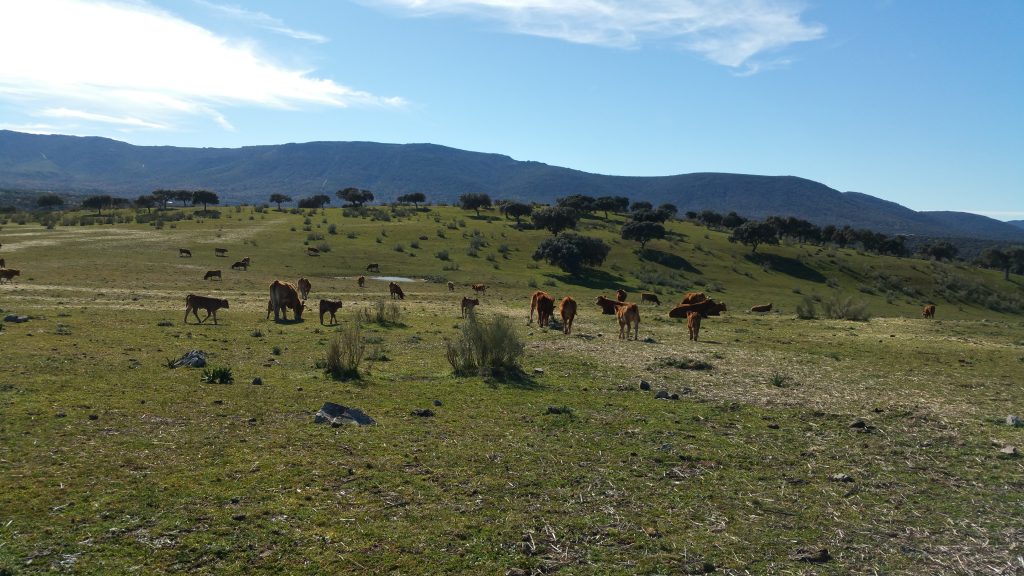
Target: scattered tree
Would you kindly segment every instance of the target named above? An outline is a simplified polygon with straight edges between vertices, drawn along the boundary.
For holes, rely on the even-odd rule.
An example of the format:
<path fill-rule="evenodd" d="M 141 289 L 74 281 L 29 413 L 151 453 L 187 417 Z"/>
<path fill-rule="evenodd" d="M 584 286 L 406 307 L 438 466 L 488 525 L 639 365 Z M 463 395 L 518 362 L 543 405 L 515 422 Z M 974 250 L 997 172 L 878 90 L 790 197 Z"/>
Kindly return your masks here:
<path fill-rule="evenodd" d="M 752 252 L 756 252 L 757 247 L 761 244 L 778 244 L 778 235 L 775 227 L 767 222 L 749 221 L 734 229 L 729 238 L 730 242 L 738 242 L 752 247 Z"/>
<path fill-rule="evenodd" d="M 298 208 L 305 208 L 322 209 L 324 205 L 330 203 L 332 199 L 327 195 L 319 194 L 311 197 L 303 198 L 298 201 Z"/>
<path fill-rule="evenodd" d="M 721 223 L 723 226 L 729 229 L 734 229 L 747 222 L 747 219 L 740 216 L 734 211 L 731 211 L 722 218 Z"/>
<path fill-rule="evenodd" d="M 65 202 L 63 198 L 57 194 L 53 193 L 48 193 L 42 195 L 37 198 L 37 204 L 40 208 L 47 209 L 58 208 L 64 205 Z"/>
<path fill-rule="evenodd" d="M 664 223 L 669 217 L 669 213 L 659 210 L 648 210 L 647 209 L 634 211 L 630 216 L 631 220 L 635 222 L 645 222 Z"/>
<path fill-rule="evenodd" d="M 532 257 L 535 260 L 544 260 L 568 273 L 578 273 L 584 266 L 598 266 L 602 264 L 610 251 L 610 247 L 604 243 L 601 239 L 579 235 L 574 233 L 567 233 L 545 239 L 538 247 Z"/>
<path fill-rule="evenodd" d="M 192 193 L 192 204 L 203 203 L 203 211 L 206 212 L 208 203 L 216 205 L 219 204 L 219 198 L 217 194 L 213 192 L 204 190 L 197 190 Z"/>
<path fill-rule="evenodd" d="M 153 191 L 152 195 L 160 205 L 161 210 L 165 210 L 167 208 L 167 204 L 175 198 L 175 192 L 170 190 L 161 190 Z"/>
<path fill-rule="evenodd" d="M 660 239 L 665 237 L 665 229 L 663 225 L 659 223 L 650 221 L 633 221 L 625 224 L 622 228 L 621 233 L 621 237 L 626 240 L 632 240 L 640 242 L 641 250 L 643 250 L 647 242 L 652 239 Z"/>
<path fill-rule="evenodd" d="M 96 195 L 87 197 L 83 200 L 82 205 L 83 207 L 91 209 L 96 209 L 98 215 L 102 215 L 102 209 L 111 206 L 113 199 L 110 195 Z"/>
<path fill-rule="evenodd" d="M 399 196 L 397 199 L 398 202 L 407 203 L 412 203 L 417 210 L 418 208 L 418 204 L 426 201 L 426 197 L 424 193 L 419 192 L 415 192 Z"/>
<path fill-rule="evenodd" d="M 158 204 L 158 199 L 154 195 L 150 194 L 151 195 L 141 195 L 133 202 L 137 208 L 145 208 L 149 214 L 152 208 Z"/>
<path fill-rule="evenodd" d="M 521 218 L 533 214 L 533 206 L 529 204 L 518 202 L 512 202 L 504 206 L 504 210 L 506 217 L 510 217 L 515 218 L 517 228 L 521 226 Z"/>
<path fill-rule="evenodd" d="M 337 191 L 336 194 L 338 198 L 347 202 L 352 206 L 358 207 L 368 202 L 372 202 L 374 200 L 374 196 L 371 191 L 352 187 L 349 187 L 342 190 Z"/>
<path fill-rule="evenodd" d="M 459 204 L 462 209 L 467 210 L 474 210 L 479 217 L 480 215 L 480 209 L 491 207 L 492 203 L 490 196 L 485 193 L 468 193 L 460 196 L 459 199 Z"/>
<path fill-rule="evenodd" d="M 287 202 L 291 202 L 293 199 L 289 196 L 284 194 L 278 193 L 270 194 L 269 201 L 273 203 L 277 204 L 278 212 L 282 210 L 281 204 Z"/>
<path fill-rule="evenodd" d="M 557 206 L 573 209 L 580 213 L 590 213 L 595 210 L 594 205 L 596 201 L 593 197 L 579 194 L 572 195 L 560 198 L 556 202 Z"/>
<path fill-rule="evenodd" d="M 651 202 L 643 201 L 636 201 L 631 204 L 629 208 L 631 212 L 635 212 L 643 210 L 653 210 L 653 205 Z"/>
<path fill-rule="evenodd" d="M 946 259 L 951 261 L 957 256 L 959 251 L 954 245 L 947 241 L 940 241 L 930 244 L 925 244 L 920 248 L 920 252 L 927 257 L 933 258 L 939 261 Z"/>
<path fill-rule="evenodd" d="M 674 204 L 668 203 L 664 203 L 657 208 L 657 211 L 662 212 L 667 214 L 667 219 L 675 218 L 678 213 L 678 208 Z"/>
<path fill-rule="evenodd" d="M 192 201 L 193 197 L 193 192 L 186 190 L 177 190 L 172 193 L 175 200 L 181 201 L 186 208 Z"/>
<path fill-rule="evenodd" d="M 574 210 L 569 208 L 557 207 L 547 207 L 534 210 L 531 216 L 535 229 L 547 229 L 557 236 L 561 231 L 575 227 L 579 218 L 579 214 Z"/>
<path fill-rule="evenodd" d="M 986 267 L 1003 271 L 1005 280 L 1009 280 L 1010 269 L 1013 262 L 1010 254 L 996 248 L 988 248 L 982 252 L 979 258 L 979 262 Z"/>

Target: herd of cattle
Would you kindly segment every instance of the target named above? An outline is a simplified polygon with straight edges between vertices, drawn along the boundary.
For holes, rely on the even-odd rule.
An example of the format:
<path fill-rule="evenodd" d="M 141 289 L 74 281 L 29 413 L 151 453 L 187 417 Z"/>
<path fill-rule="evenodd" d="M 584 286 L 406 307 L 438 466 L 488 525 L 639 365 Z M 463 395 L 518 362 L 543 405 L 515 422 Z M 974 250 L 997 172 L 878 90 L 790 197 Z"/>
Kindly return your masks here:
<path fill-rule="evenodd" d="M 301 278 L 294 285 L 277 279 L 270 285 L 267 320 L 272 312 L 276 321 L 287 320 L 287 310 L 292 310 L 294 320 L 301 320 L 311 288 L 309 279 Z M 668 313 L 671 318 L 686 318 L 690 340 L 698 341 L 702 318 L 719 315 L 727 310 L 726 304 L 709 298 L 703 292 L 692 292 L 686 294 L 680 303 Z M 614 300 L 598 295 L 594 303 L 602 310 L 602 314 L 615 315 L 619 323 L 619 339 L 638 339 L 640 315 L 637 303 L 626 302 L 628 293 L 619 288 Z M 217 324 L 216 310 L 230 308 L 226 299 L 189 294 L 186 298 L 185 323 L 191 313 L 199 324 L 210 318 Z M 555 298 L 546 292 L 538 290 L 531 295 L 529 321 L 532 325 L 535 313 L 540 326 L 547 327 L 554 313 Z M 563 334 L 571 334 L 573 322 L 577 314 L 577 302 L 570 296 L 566 296 L 558 303 Z M 324 317 L 329 314 L 331 323 L 337 324 L 336 312 L 342 307 L 342 301 L 321 299 L 319 303 L 320 324 L 324 324 Z M 15 277 L 20 275 L 20 269 L 7 269 L 5 260 L 0 257 L 0 283 L 13 283 Z M 462 297 L 460 309 L 462 317 L 468 316 L 480 303 L 479 298 Z M 404 291 L 398 283 L 393 281 L 387 286 L 392 299 L 405 299 Z M 657 305 L 661 304 L 656 294 L 643 292 L 639 302 Z M 252 260 L 246 256 L 233 264 L 230 268 L 247 270 Z M 936 308 L 934 304 L 926 304 L 922 314 L 925 319 L 934 319 Z M 750 313 L 770 313 L 773 304 L 751 306 Z M 486 295 L 487 284 L 470 284 L 472 290 L 479 295 Z M 203 279 L 222 279 L 221 270 L 208 270 Z M 179 247 L 179 257 L 192 257 L 191 250 Z M 215 256 L 226 257 L 227 248 L 214 248 Z M 373 262 L 366 267 L 367 271 L 379 272 L 379 264 Z M 365 288 L 366 276 L 357 277 L 358 287 Z M 446 283 L 450 293 L 454 292 L 457 286 L 451 281 Z M 200 320 L 198 310 L 205 310 L 206 316 Z"/>

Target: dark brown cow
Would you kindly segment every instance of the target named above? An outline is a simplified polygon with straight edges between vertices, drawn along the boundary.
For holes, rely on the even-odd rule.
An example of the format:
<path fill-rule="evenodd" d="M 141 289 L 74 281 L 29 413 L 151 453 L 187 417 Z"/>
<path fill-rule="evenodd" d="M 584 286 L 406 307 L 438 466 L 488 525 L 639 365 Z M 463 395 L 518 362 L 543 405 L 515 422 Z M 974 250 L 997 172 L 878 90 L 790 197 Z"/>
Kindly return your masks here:
<path fill-rule="evenodd" d="M 357 283 L 360 288 L 362 288 L 365 286 L 366 278 L 365 276 L 361 275 L 357 278 Z"/>
<path fill-rule="evenodd" d="M 689 340 L 694 341 L 698 340 L 702 317 L 701 313 L 695 311 L 687 312 L 687 325 L 689 336 Z"/>
<path fill-rule="evenodd" d="M 6 268 L 6 264 L 4 259 L 2 258 L 0 258 L 0 269 Z"/>
<path fill-rule="evenodd" d="M 203 279 L 206 280 L 214 278 L 222 279 L 221 270 L 211 270 L 206 272 Z"/>
<path fill-rule="evenodd" d="M 240 260 L 231 265 L 232 270 L 237 269 L 247 270 L 248 264 L 245 260 Z"/>
<path fill-rule="evenodd" d="M 309 280 L 301 276 L 297 282 L 296 286 L 301 295 L 301 299 L 304 300 L 308 299 L 308 295 L 311 289 L 311 284 Z"/>
<path fill-rule="evenodd" d="M 625 302 L 627 298 L 627 293 L 626 291 L 622 289 L 618 289 L 616 292 L 616 300 L 619 302 Z"/>
<path fill-rule="evenodd" d="M 319 302 L 319 312 L 321 325 L 324 325 L 324 314 L 329 312 L 332 324 L 337 324 L 336 313 L 342 306 L 342 300 L 327 300 L 321 299 Z"/>
<path fill-rule="evenodd" d="M 596 304 L 602 308 L 602 314 L 608 315 L 612 315 L 616 314 L 616 310 L 624 303 L 618 301 L 609 299 L 603 296 L 598 296 L 595 301 Z"/>
<path fill-rule="evenodd" d="M 750 312 L 770 312 L 774 304 L 770 303 L 765 305 L 756 305 L 750 308 Z"/>
<path fill-rule="evenodd" d="M 300 320 L 305 307 L 303 302 L 299 298 L 298 292 L 294 286 L 289 283 L 276 280 L 270 285 L 270 299 L 268 303 L 268 310 L 267 319 L 273 311 L 275 321 L 283 320 L 287 321 L 287 309 L 290 308 L 294 311 L 294 318 L 296 321 Z"/>
<path fill-rule="evenodd" d="M 727 311 L 726 304 L 716 302 L 710 299 L 706 299 L 695 303 L 678 305 L 669 312 L 669 316 L 673 318 L 686 318 L 689 312 L 696 311 L 705 317 L 710 316 L 718 316 L 722 312 Z"/>
<path fill-rule="evenodd" d="M 561 317 L 563 333 L 567 335 L 571 334 L 572 325 L 577 312 L 577 304 L 575 300 L 569 296 L 565 296 L 561 301 L 559 305 L 559 312 Z"/>
<path fill-rule="evenodd" d="M 392 298 L 396 298 L 404 300 L 405 296 L 403 291 L 400 285 L 395 282 L 389 282 L 389 292 Z"/>
<path fill-rule="evenodd" d="M 14 277 L 20 275 L 20 270 L 16 269 L 0 269 L 0 285 L 6 281 L 12 283 Z"/>
<path fill-rule="evenodd" d="M 246 266 L 247 268 L 250 264 L 251 266 L 251 258 L 247 256 L 241 259 L 240 262 L 244 263 Z"/>
<path fill-rule="evenodd" d="M 475 292 L 485 294 L 486 292 L 487 286 L 484 284 L 472 284 L 471 286 L 472 288 Z"/>
<path fill-rule="evenodd" d="M 927 319 L 933 319 L 935 315 L 936 307 L 934 304 L 929 304 L 924 307 L 923 312 L 923 317 Z"/>
<path fill-rule="evenodd" d="M 538 325 L 543 326 L 547 326 L 554 311 L 554 298 L 544 291 L 536 291 L 531 297 L 531 305 L 529 323 L 533 322 L 534 311 L 537 311 Z"/>
<path fill-rule="evenodd" d="M 479 304 L 479 299 L 475 298 L 471 299 L 467 297 L 463 297 L 461 303 L 461 313 L 462 317 L 466 317 L 468 314 L 473 312 L 475 307 Z"/>
<path fill-rule="evenodd" d="M 191 251 L 188 249 L 183 248 L 179 248 L 179 257 L 192 257 Z"/>
<path fill-rule="evenodd" d="M 366 271 L 380 272 L 379 268 L 379 264 L 375 263 L 367 264 Z"/>
<path fill-rule="evenodd" d="M 623 302 L 616 310 L 616 316 L 618 320 L 620 328 L 619 338 L 629 340 L 630 326 L 633 325 L 633 339 L 637 341 L 640 318 L 638 306 L 634 303 L 627 303 Z"/>
<path fill-rule="evenodd" d="M 455 286 L 454 282 L 448 280 L 447 285 L 450 292 L 454 292 L 455 288 Z"/>
<path fill-rule="evenodd" d="M 217 320 L 216 313 L 218 309 L 229 309 L 229 304 L 226 299 L 222 299 L 189 294 L 186 298 L 186 308 L 183 322 L 187 324 L 187 318 L 190 311 L 194 315 L 198 323 L 202 323 L 212 315 L 215 325 L 217 324 Z M 197 309 L 202 309 L 206 311 L 206 316 L 202 319 L 198 318 Z"/>
<path fill-rule="evenodd" d="M 228 251 L 226 248 L 215 248 L 215 256 L 220 257 L 225 257 Z"/>
<path fill-rule="evenodd" d="M 660 306 L 660 301 L 657 295 L 652 293 L 641 293 L 641 303 L 652 303 Z"/>

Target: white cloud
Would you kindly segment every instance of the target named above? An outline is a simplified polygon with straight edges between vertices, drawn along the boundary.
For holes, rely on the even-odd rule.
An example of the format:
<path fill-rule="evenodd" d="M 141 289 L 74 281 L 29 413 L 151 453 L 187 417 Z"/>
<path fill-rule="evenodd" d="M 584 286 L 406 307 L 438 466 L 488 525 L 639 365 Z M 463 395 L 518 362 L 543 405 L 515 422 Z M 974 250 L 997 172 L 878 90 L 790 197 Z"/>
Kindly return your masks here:
<path fill-rule="evenodd" d="M 123 129 L 165 129 L 200 118 L 231 130 L 224 110 L 235 105 L 291 109 L 310 105 L 340 107 L 355 105 L 403 106 L 402 98 L 385 98 L 338 84 L 332 80 L 317 77 L 310 71 L 282 67 L 260 56 L 256 45 L 234 42 L 164 11 L 139 2 L 64 0 L 33 0 L 29 2 L 0 2 L 0 85 L 0 101 L 22 109 L 26 115 L 119 125 Z"/>
<path fill-rule="evenodd" d="M 360 0 L 367 5 L 395 9 L 405 13 L 420 16 L 455 14 L 500 21 L 512 32 L 554 38 L 570 42 L 622 48 L 631 48 L 654 42 L 669 42 L 702 55 L 716 63 L 735 68 L 744 67 L 751 73 L 767 66 L 753 61 L 760 55 L 799 42 L 819 39 L 825 35 L 825 26 L 801 21 L 802 6 L 791 0 Z"/>
<path fill-rule="evenodd" d="M 318 43 L 325 43 L 329 41 L 327 37 L 314 33 L 294 29 L 288 26 L 281 20 L 264 13 L 247 10 L 239 6 L 218 4 L 204 0 L 194 0 L 199 4 L 231 18 L 251 23 L 262 28 L 296 39 L 310 41 Z"/>

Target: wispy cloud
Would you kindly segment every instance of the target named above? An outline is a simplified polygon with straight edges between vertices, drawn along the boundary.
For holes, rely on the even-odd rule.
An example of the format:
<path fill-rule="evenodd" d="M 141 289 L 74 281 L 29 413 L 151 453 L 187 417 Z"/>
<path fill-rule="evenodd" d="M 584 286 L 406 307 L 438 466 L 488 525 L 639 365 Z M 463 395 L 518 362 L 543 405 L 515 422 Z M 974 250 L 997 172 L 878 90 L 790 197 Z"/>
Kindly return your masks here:
<path fill-rule="evenodd" d="M 0 102 L 29 116 L 118 126 L 122 129 L 162 130 L 197 120 L 212 122 L 230 131 L 226 110 L 237 105 L 291 109 L 309 106 L 403 106 L 402 98 L 383 97 L 344 86 L 332 80 L 315 76 L 312 71 L 283 67 L 261 56 L 255 44 L 232 41 L 143 2 L 67 0 L 34 0 L 30 2 L 0 2 L 0 66 Z"/>
<path fill-rule="evenodd" d="M 329 42 L 329 38 L 319 34 L 295 29 L 288 26 L 281 20 L 262 12 L 247 10 L 239 6 L 219 4 L 202 0 L 193 0 L 197 3 L 225 16 L 251 24 L 292 38 L 319 43 Z"/>
<path fill-rule="evenodd" d="M 428 0 L 360 0 L 363 4 L 389 9 L 416 16 L 461 15 L 500 22 L 511 32 L 554 38 L 570 42 L 620 48 L 632 48 L 651 43 L 667 42 L 702 55 L 715 63 L 752 72 L 767 66 L 754 60 L 759 56 L 795 43 L 823 38 L 826 30 L 823 25 L 803 22 L 802 18 L 803 6 L 792 0 Z"/>

